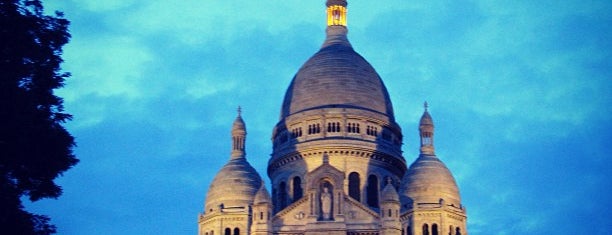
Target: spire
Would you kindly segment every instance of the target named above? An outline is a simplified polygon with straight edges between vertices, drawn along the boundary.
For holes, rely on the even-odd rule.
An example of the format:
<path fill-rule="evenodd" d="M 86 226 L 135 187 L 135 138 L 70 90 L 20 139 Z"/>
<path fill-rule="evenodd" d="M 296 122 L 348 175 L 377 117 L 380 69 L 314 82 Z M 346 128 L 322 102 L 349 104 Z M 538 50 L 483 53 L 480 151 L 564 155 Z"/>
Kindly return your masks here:
<path fill-rule="evenodd" d="M 246 126 L 241 116 L 241 107 L 239 106 L 237 110 L 237 116 L 233 124 L 231 133 L 232 137 L 232 146 L 231 159 L 245 158 L 245 152 L 246 128 Z"/>
<path fill-rule="evenodd" d="M 327 20 L 326 39 L 322 47 L 328 46 L 332 44 L 343 44 L 350 47 L 351 46 L 347 39 L 347 35 L 348 31 L 346 27 L 347 25 L 347 0 L 327 0 L 326 4 L 327 8 Z"/>
<path fill-rule="evenodd" d="M 424 112 L 421 118 L 419 125 L 420 140 L 421 142 L 420 150 L 421 154 L 434 155 L 434 127 L 433 121 L 428 111 L 429 104 L 426 101 L 424 104 Z"/>

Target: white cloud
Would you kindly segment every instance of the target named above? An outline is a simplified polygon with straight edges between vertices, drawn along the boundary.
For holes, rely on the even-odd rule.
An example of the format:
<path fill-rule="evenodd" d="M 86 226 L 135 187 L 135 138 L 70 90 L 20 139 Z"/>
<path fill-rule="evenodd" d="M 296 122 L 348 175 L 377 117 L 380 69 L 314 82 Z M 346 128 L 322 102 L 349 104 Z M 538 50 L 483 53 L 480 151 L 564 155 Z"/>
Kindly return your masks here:
<path fill-rule="evenodd" d="M 142 47 L 140 43 L 133 38 L 117 36 L 115 37 L 102 37 L 85 41 L 79 40 L 75 40 L 65 48 L 65 53 L 64 58 L 66 62 L 64 68 L 72 73 L 72 78 L 67 80 L 67 86 L 61 91 L 68 102 L 76 101 L 80 96 L 93 94 L 104 97 L 117 96 L 121 96 L 125 98 L 134 98 L 142 96 L 145 88 L 141 86 L 144 79 L 147 79 L 142 76 L 147 62 L 151 61 L 152 58 L 147 48 Z"/>
<path fill-rule="evenodd" d="M 75 0 L 77 1 L 73 1 L 73 3 L 78 5 L 85 9 L 90 10 L 88 11 L 98 12 L 111 11 L 125 8 L 130 6 L 137 2 L 139 0 L 106 0 L 102 1 L 96 0 Z"/>
<path fill-rule="evenodd" d="M 217 94 L 222 91 L 228 91 L 233 89 L 236 87 L 235 80 L 230 78 L 219 80 L 216 81 L 204 78 L 196 80 L 190 84 L 187 84 L 185 88 L 185 92 L 190 98 L 199 99 L 204 97 L 213 95 Z"/>
<path fill-rule="evenodd" d="M 542 205 L 541 201 L 528 201 L 513 205 L 519 197 L 539 192 L 539 187 L 527 177 L 541 169 L 524 170 L 533 163 L 553 163 L 570 158 L 560 141 L 582 129 L 582 135 L 591 135 L 585 143 L 599 160 L 596 165 L 605 165 L 609 149 L 600 149 L 605 143 L 593 144 L 598 132 L 607 132 L 593 127 L 592 122 L 611 120 L 605 108 L 611 105 L 608 64 L 609 51 L 600 44 L 573 44 L 576 40 L 564 46 L 557 43 L 568 29 L 554 28 L 568 23 L 567 16 L 576 15 L 589 19 L 609 18 L 610 4 L 603 1 L 571 2 L 485 1 L 479 2 L 409 1 L 392 0 L 384 3 L 372 1 L 349 2 L 349 37 L 355 47 L 381 74 L 391 93 L 398 121 L 404 125 L 405 155 L 409 162 L 416 154 L 416 124 L 422 112 L 422 101 L 429 100 L 436 125 L 437 153 L 455 175 L 468 207 L 471 234 L 480 234 L 507 229 L 509 235 L 542 231 L 554 217 L 569 213 L 568 201 L 576 201 L 596 191 L 600 182 L 584 189 L 581 196 L 554 195 L 552 204 L 558 209 L 545 215 L 530 215 L 534 206 Z M 101 3 L 89 1 L 70 6 L 73 38 L 65 48 L 65 70 L 74 73 L 60 93 L 66 100 L 67 111 L 76 117 L 68 126 L 83 140 L 90 134 L 90 143 L 78 146 L 83 159 L 82 171 L 67 175 L 66 182 L 73 182 L 97 165 L 111 168 L 119 152 L 139 164 L 148 164 L 147 172 L 163 178 L 176 171 L 185 185 L 202 187 L 193 194 L 203 195 L 207 181 L 184 172 L 186 166 L 167 166 L 184 159 L 194 169 L 193 162 L 215 161 L 222 166 L 229 149 L 229 133 L 237 105 L 242 105 L 249 132 L 249 156 L 253 164 L 264 170 L 270 148 L 270 133 L 278 117 L 282 95 L 292 76 L 309 55 L 314 54 L 324 35 L 324 1 L 191 1 L 133 1 Z M 137 195 L 127 189 L 135 187 L 127 182 L 123 187 L 143 202 L 157 202 L 160 197 L 184 201 L 169 194 Z M 556 147 L 555 151 L 530 156 L 539 144 Z M 52 217 L 74 219 L 62 208 L 55 208 Z M 137 174 L 124 167 L 115 178 L 129 178 Z M 558 193 L 565 187 L 539 179 Z M 203 167 L 205 177 L 211 178 L 217 168 Z M 66 226 L 80 232 L 79 228 L 93 219 Z M 109 206 L 115 198 L 102 195 L 99 200 Z M 170 228 L 191 226 L 186 219 L 184 224 L 158 225 Z M 65 190 L 79 196 L 82 190 L 73 186 Z M 92 156 L 116 156 L 100 163 Z M 589 153 L 583 153 L 580 162 L 590 162 Z M 118 142 L 116 133 L 132 135 Z M 127 205 L 129 210 L 139 214 L 143 209 Z M 584 169 L 572 169 L 562 174 L 577 174 Z M 550 202 L 552 195 L 541 194 L 542 201 Z M 97 148 L 100 138 L 107 138 L 104 146 Z M 99 178 L 107 185 L 113 185 L 112 179 Z M 508 212 L 500 214 L 485 208 L 495 208 Z M 136 229 L 139 223 L 125 220 Z M 113 215 L 104 215 L 102 219 L 113 220 Z M 507 146 L 519 146 L 523 152 Z"/>

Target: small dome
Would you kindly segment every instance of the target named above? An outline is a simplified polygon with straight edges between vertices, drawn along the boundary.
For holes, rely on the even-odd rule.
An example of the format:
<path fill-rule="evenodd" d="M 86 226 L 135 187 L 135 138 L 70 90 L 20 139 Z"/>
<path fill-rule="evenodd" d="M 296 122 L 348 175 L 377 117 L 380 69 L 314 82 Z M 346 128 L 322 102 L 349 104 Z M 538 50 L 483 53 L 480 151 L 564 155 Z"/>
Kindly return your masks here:
<path fill-rule="evenodd" d="M 272 202 L 271 197 L 266 188 L 264 183 L 262 181 L 260 189 L 257 192 L 254 199 L 254 204 L 269 203 L 271 203 Z"/>
<path fill-rule="evenodd" d="M 431 116 L 428 112 L 427 109 L 423 114 L 420 120 L 419 125 L 432 125 L 433 127 L 433 120 Z"/>
<path fill-rule="evenodd" d="M 459 191 L 455 180 L 448 168 L 434 155 L 421 154 L 417 160 L 411 165 L 402 180 L 402 184 L 400 191 L 402 198 L 402 204 L 410 203 L 414 202 L 419 203 L 438 203 L 441 199 L 445 200 L 448 204 L 452 204 L 459 206 L 461 201 Z"/>
<path fill-rule="evenodd" d="M 262 179 L 255 169 L 247 162 L 246 158 L 231 159 L 217 174 L 209 187 L 205 204 L 205 212 L 216 209 L 219 205 L 223 204 L 225 208 L 234 207 L 245 207 L 253 203 L 256 194 L 262 184 Z"/>
<path fill-rule="evenodd" d="M 399 200 L 399 196 L 394 186 L 390 183 L 388 183 L 384 188 L 382 192 L 382 201 L 394 201 L 398 202 Z"/>
<path fill-rule="evenodd" d="M 392 105 L 386 88 L 376 71 L 362 56 L 355 52 L 346 38 L 346 29 L 341 26 L 333 26 L 328 28 L 328 34 L 322 48 L 302 66 L 294 77 L 286 92 L 281 112 L 281 119 L 293 114 L 303 111 L 322 108 L 351 108 L 364 109 L 384 114 L 394 121 Z"/>
<path fill-rule="evenodd" d="M 234 121 L 232 128 L 232 134 L 235 134 L 242 133 L 242 134 L 246 133 L 246 127 L 245 123 L 242 118 L 239 110 L 239 114 L 238 115 Z"/>

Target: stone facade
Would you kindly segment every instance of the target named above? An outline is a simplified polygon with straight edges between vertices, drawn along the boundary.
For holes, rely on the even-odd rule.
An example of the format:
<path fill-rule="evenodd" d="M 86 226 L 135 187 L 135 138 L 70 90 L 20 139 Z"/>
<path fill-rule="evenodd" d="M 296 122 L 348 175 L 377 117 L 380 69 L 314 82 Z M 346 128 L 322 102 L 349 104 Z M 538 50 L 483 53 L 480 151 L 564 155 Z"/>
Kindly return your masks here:
<path fill-rule="evenodd" d="M 346 1 L 327 0 L 328 24 L 327 37 L 321 48 L 298 71 L 286 92 L 279 121 L 272 131 L 273 151 L 266 170 L 272 184 L 270 195 L 259 175 L 247 161 L 244 146 L 246 139 L 246 126 L 239 113 L 232 129 L 232 151 L 230 160 L 215 177 L 208 191 L 204 211 L 199 217 L 199 235 L 230 234 L 336 234 L 457 235 L 466 234 L 466 211 L 461 202 L 458 188 L 452 174 L 434 153 L 434 123 L 426 107 L 419 126 L 421 140 L 419 157 L 408 168 L 401 149 L 403 136 L 400 126 L 395 122 L 392 104 L 383 82 L 372 66 L 354 50 L 347 38 L 346 17 Z"/>

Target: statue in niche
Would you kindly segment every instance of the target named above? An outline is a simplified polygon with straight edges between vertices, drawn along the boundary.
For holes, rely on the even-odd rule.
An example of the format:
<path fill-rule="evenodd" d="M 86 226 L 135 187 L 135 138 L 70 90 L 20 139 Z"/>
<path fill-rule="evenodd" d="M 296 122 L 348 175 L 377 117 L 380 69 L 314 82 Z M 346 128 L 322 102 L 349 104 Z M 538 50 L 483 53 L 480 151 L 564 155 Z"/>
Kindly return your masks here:
<path fill-rule="evenodd" d="M 332 196 L 327 186 L 324 186 L 320 196 L 321 204 L 322 219 L 325 220 L 331 220 L 332 202 Z"/>

